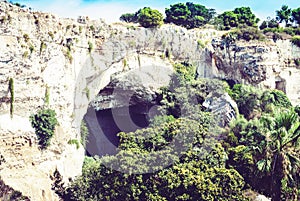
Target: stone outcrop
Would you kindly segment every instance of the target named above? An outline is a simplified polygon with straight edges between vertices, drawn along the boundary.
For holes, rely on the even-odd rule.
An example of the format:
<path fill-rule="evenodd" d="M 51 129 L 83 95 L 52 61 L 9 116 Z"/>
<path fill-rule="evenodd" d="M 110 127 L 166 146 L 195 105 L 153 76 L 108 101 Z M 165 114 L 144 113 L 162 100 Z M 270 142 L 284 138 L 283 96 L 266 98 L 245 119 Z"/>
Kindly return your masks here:
<path fill-rule="evenodd" d="M 197 73 L 198 77 L 229 79 L 239 82 L 252 84 L 262 87 L 283 89 L 294 103 L 299 103 L 299 68 L 294 61 L 300 58 L 299 48 L 295 47 L 288 41 L 280 41 L 276 43 L 238 43 L 234 46 L 222 48 L 219 44 L 213 45 L 209 44 L 213 38 L 219 38 L 224 33 L 209 29 L 200 29 L 188 30 L 172 25 L 165 25 L 158 29 L 147 29 L 134 25 L 120 23 L 109 25 L 102 21 L 87 20 L 83 23 L 73 19 L 63 19 L 48 13 L 32 12 L 2 1 L 0 5 L 0 146 L 0 175 L 6 184 L 19 191 L 32 200 L 58 200 L 57 196 L 51 189 L 52 181 L 50 177 L 57 168 L 65 182 L 81 173 L 81 167 L 84 156 L 84 149 L 81 145 L 79 149 L 67 141 L 74 139 L 80 140 L 80 124 L 83 117 L 87 112 L 89 104 L 102 89 L 103 93 L 117 89 L 127 89 L 133 86 L 138 93 L 137 97 L 143 99 L 152 96 L 157 87 L 164 85 L 166 80 L 159 82 L 160 76 L 171 72 L 164 70 L 169 68 L 173 62 L 180 62 L 187 61 L 197 66 Z M 45 105 L 45 92 L 49 91 L 49 107 L 55 109 L 59 123 L 49 148 L 44 151 L 40 151 L 37 146 L 35 133 L 29 122 L 29 116 Z M 97 102 L 99 107 L 105 109 L 128 104 L 128 101 L 119 101 L 113 102 L 114 97 L 108 96 Z M 13 118 L 10 118 L 10 101 L 11 97 L 8 87 L 10 77 L 14 80 L 14 91 L 15 97 Z M 133 75 L 140 69 L 148 69 L 138 78 Z M 95 117 L 92 115 L 87 118 L 91 125 L 95 122 Z M 163 66 L 163 71 L 156 67 Z"/>
<path fill-rule="evenodd" d="M 212 96 L 211 96 L 204 101 L 203 105 L 206 109 L 214 114 L 217 121 L 219 125 L 223 127 L 228 126 L 231 120 L 235 119 L 238 113 L 238 107 L 234 100 L 226 93 L 218 97 Z"/>
<path fill-rule="evenodd" d="M 300 59 L 300 49 L 294 45 L 288 40 L 279 40 L 275 43 L 271 40 L 259 42 L 250 42 L 234 41 L 230 38 L 220 39 L 212 39 L 212 69 L 216 69 L 214 76 L 223 79 L 235 81 L 237 83 L 241 83 L 255 85 L 262 88 L 278 89 L 284 91 L 290 99 L 293 104 L 296 105 L 300 103 L 299 88 L 300 80 L 299 73 L 300 67 L 297 61 Z"/>

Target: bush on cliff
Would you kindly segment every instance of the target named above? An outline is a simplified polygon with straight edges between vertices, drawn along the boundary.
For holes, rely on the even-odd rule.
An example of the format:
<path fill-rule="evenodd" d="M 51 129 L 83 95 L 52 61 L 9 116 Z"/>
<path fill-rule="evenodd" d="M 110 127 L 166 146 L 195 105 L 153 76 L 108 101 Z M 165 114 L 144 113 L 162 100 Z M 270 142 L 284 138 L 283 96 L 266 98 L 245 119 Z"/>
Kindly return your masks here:
<path fill-rule="evenodd" d="M 37 113 L 30 116 L 31 125 L 35 130 L 41 149 L 45 149 L 46 148 L 50 145 L 50 141 L 54 134 L 55 127 L 58 123 L 57 119 L 56 118 L 56 114 L 54 110 L 50 109 L 42 109 L 37 112 Z"/>

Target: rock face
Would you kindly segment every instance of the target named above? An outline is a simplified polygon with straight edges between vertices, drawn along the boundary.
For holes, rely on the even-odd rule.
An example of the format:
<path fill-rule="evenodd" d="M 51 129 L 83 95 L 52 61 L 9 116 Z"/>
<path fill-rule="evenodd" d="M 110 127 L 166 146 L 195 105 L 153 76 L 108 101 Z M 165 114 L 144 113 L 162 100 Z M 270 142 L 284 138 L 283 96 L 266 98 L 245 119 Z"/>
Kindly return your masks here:
<path fill-rule="evenodd" d="M 263 88 L 267 88 L 278 89 L 284 91 L 290 99 L 293 104 L 296 105 L 300 103 L 300 98 L 299 94 L 300 90 L 300 80 L 299 73 L 300 67 L 297 61 L 300 59 L 300 49 L 287 40 L 284 41 L 280 40 L 275 43 L 272 41 L 250 43 L 240 42 L 234 42 L 227 38 L 223 39 L 212 39 L 212 66 L 215 66 L 216 72 L 215 76 L 223 79 L 232 80 L 238 83 L 251 84 Z"/>
<path fill-rule="evenodd" d="M 228 126 L 231 120 L 235 119 L 238 113 L 238 107 L 234 100 L 226 93 L 218 97 L 214 97 L 212 96 L 205 100 L 203 104 L 204 107 L 208 109 L 207 110 L 213 113 L 217 119 L 218 124 L 223 127 Z"/>
<path fill-rule="evenodd" d="M 0 158 L 0 175 L 6 184 L 19 191 L 32 200 L 58 200 L 57 195 L 50 189 L 53 182 L 50 177 L 57 168 L 66 183 L 69 178 L 80 174 L 84 155 L 83 147 L 76 149 L 75 145 L 68 144 L 68 140 L 75 139 L 80 140 L 80 124 L 83 117 L 87 113 L 88 124 L 97 127 L 93 110 L 88 109 L 88 105 L 100 91 L 105 95 L 101 100 L 96 99 L 97 107 L 106 109 L 138 103 L 142 99 L 150 100 L 157 88 L 168 82 L 164 78 L 171 72 L 170 67 L 173 62 L 181 62 L 186 61 L 196 65 L 198 77 L 229 79 L 264 87 L 284 89 L 294 103 L 299 103 L 299 68 L 293 60 L 300 58 L 299 49 L 295 47 L 288 41 L 280 41 L 275 44 L 271 43 L 248 44 L 242 43 L 223 48 L 218 44 L 210 46 L 212 38 L 218 38 L 224 33 L 209 29 L 203 29 L 187 30 L 183 28 L 171 25 L 165 25 L 158 29 L 145 29 L 136 25 L 120 24 L 109 25 L 101 21 L 86 20 L 84 24 L 72 19 L 63 19 L 48 13 L 32 12 L 1 1 L 0 6 Z M 37 146 L 35 133 L 29 122 L 29 116 L 46 105 L 45 100 L 46 90 L 49 94 L 49 107 L 55 109 L 59 123 L 49 148 L 44 151 L 40 151 Z M 117 99 L 108 92 L 119 89 L 127 93 L 129 89 L 137 92 L 134 99 L 127 101 Z M 10 118 L 10 104 L 11 96 L 8 86 L 10 77 L 14 80 L 14 91 L 15 97 L 13 118 Z M 101 144 L 101 149 L 105 147 L 105 142 Z M 141 74 L 138 69 L 144 69 Z"/>

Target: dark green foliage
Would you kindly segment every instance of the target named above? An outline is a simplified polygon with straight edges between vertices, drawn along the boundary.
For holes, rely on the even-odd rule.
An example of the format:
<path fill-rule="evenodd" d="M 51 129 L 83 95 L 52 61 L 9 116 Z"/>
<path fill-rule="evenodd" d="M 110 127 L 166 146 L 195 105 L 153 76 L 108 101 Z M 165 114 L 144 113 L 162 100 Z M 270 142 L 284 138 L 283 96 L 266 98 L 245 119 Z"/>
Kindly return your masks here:
<path fill-rule="evenodd" d="M 291 104 L 283 93 L 276 90 L 272 91 L 265 91 L 262 96 L 261 101 L 267 104 L 271 102 L 278 109 L 270 114 L 263 112 L 259 119 L 256 118 L 248 121 L 242 117 L 237 118 L 237 120 L 231 124 L 231 129 L 225 144 L 229 153 L 229 159 L 226 164 L 234 168 L 245 178 L 246 182 L 256 189 L 267 195 L 271 196 L 273 200 L 297 200 L 297 193 L 296 188 L 299 187 L 299 179 L 297 175 L 300 167 L 299 153 L 300 127 L 299 116 L 292 110 L 286 110 L 286 108 L 290 108 Z"/>
<path fill-rule="evenodd" d="M 281 28 L 266 28 L 262 31 L 265 33 L 271 32 L 274 33 L 285 33 L 291 35 L 291 36 L 300 35 L 300 28 L 287 27 L 285 28 L 279 27 Z"/>
<path fill-rule="evenodd" d="M 292 10 L 286 5 L 282 5 L 281 9 L 280 10 L 276 10 L 276 21 L 277 19 L 280 23 L 284 21 L 286 24 L 287 26 L 290 20 L 291 21 Z"/>
<path fill-rule="evenodd" d="M 132 22 L 130 23 L 137 23 L 138 21 L 138 12 L 136 13 L 130 13 L 122 14 L 119 19 L 121 20 L 119 21 L 123 21 L 128 23 Z"/>
<path fill-rule="evenodd" d="M 151 28 L 160 27 L 163 23 L 163 16 L 158 10 L 152 9 L 149 7 L 145 7 L 139 11 L 138 17 L 138 21 L 140 25 L 146 28 Z"/>
<path fill-rule="evenodd" d="M 261 113 L 266 112 L 273 112 L 272 107 L 274 106 L 278 108 L 291 108 L 291 103 L 284 92 L 277 90 L 267 90 L 263 91 L 251 86 L 239 84 L 236 84 L 230 92 L 229 90 L 229 95 L 235 100 L 238 106 L 240 114 L 242 114 L 248 119 L 254 118 L 255 116 L 259 116 Z"/>
<path fill-rule="evenodd" d="M 259 109 L 259 101 L 262 92 L 253 87 L 247 85 L 237 84 L 233 86 L 233 88 L 231 93 L 229 94 L 236 102 L 238 106 L 239 110 L 239 112 L 245 116 L 247 118 L 251 118 L 256 115 L 255 114 L 255 113 L 260 112 Z"/>
<path fill-rule="evenodd" d="M 264 111 L 265 110 L 267 105 L 272 104 L 277 107 L 286 108 L 291 108 L 292 106 L 291 102 L 290 101 L 284 92 L 283 92 L 279 90 L 273 89 L 275 90 L 268 90 L 263 93 L 261 99 L 261 109 L 262 107 Z"/>
<path fill-rule="evenodd" d="M 168 23 L 173 23 L 177 25 L 182 26 L 189 29 L 194 28 L 196 28 L 204 25 L 208 23 L 212 18 L 215 14 L 215 13 L 214 9 L 209 9 L 202 5 L 189 2 L 185 3 L 187 4 L 179 3 L 172 5 L 170 5 L 170 8 L 166 8 L 165 10 L 166 16 L 165 22 Z"/>
<path fill-rule="evenodd" d="M 238 24 L 241 25 L 251 26 L 256 27 L 256 26 L 259 21 L 259 20 L 252 12 L 250 8 L 251 7 L 241 7 L 239 8 L 235 8 L 233 12 L 237 15 L 238 19 Z"/>
<path fill-rule="evenodd" d="M 146 200 L 204 200 L 235 200 L 239 201 L 247 200 L 242 194 L 245 183 L 243 178 L 235 169 L 225 169 L 227 154 L 221 143 L 217 143 L 221 137 L 210 113 L 202 111 L 202 104 L 205 98 L 210 94 L 216 95 L 224 93 L 227 88 L 223 82 L 215 80 L 200 80 L 188 79 L 192 71 L 183 68 L 191 66 L 186 64 L 176 68 L 178 74 L 171 83 L 169 88 L 164 88 L 160 94 L 160 103 L 159 110 L 168 111 L 168 115 L 157 116 L 152 120 L 150 125 L 146 128 L 127 133 L 123 132 L 119 133 L 120 141 L 117 154 L 113 156 L 106 156 L 99 159 L 86 158 L 81 176 L 76 179 L 67 189 L 64 196 L 68 200 Z"/>
<path fill-rule="evenodd" d="M 241 8 L 236 8 L 232 11 L 226 11 L 218 16 L 216 21 L 215 21 L 220 29 L 228 30 L 235 27 L 244 26 L 256 27 L 258 22 L 259 22 L 259 19 L 254 15 L 249 7 L 239 7 Z"/>
<path fill-rule="evenodd" d="M 271 21 L 263 21 L 261 25 L 258 27 L 262 30 L 266 28 L 278 28 L 279 26 L 278 22 L 274 19 L 269 20 Z"/>
<path fill-rule="evenodd" d="M 291 41 L 293 44 L 300 48 L 300 36 L 294 36 Z"/>
<path fill-rule="evenodd" d="M 50 179 L 54 182 L 53 183 L 51 187 L 51 191 L 52 189 L 56 194 L 62 198 L 64 198 L 65 193 L 64 182 L 61 180 L 63 179 L 61 175 L 57 169 L 56 169 L 53 174 L 54 175 L 50 175 Z"/>
<path fill-rule="evenodd" d="M 244 40 L 248 41 L 253 40 L 263 40 L 264 38 L 264 36 L 262 32 L 256 28 L 252 27 L 244 27 L 246 28 L 242 28 L 231 31 L 232 34 L 235 35 L 238 40 Z"/>
<path fill-rule="evenodd" d="M 58 123 L 56 118 L 56 114 L 54 110 L 50 109 L 40 109 L 37 113 L 30 116 L 31 125 L 35 130 L 41 149 L 45 149 L 50 145 L 50 141 L 54 134 L 55 127 Z"/>
<path fill-rule="evenodd" d="M 11 97 L 10 100 L 10 114 L 11 118 L 13 118 L 14 108 L 15 95 L 14 94 L 14 82 L 13 78 L 10 78 L 9 81 L 9 89 Z"/>
<path fill-rule="evenodd" d="M 148 128 L 137 131 L 133 133 L 119 133 L 120 139 L 119 153 L 115 156 L 105 157 L 99 160 L 94 160 L 87 158 L 84 164 L 82 176 L 76 179 L 67 190 L 67 196 L 71 200 L 181 200 L 208 200 L 212 199 L 243 200 L 247 200 L 242 196 L 242 190 L 245 184 L 242 177 L 233 169 L 225 169 L 226 155 L 221 145 L 217 145 L 212 151 L 210 157 L 205 157 L 202 152 L 195 148 L 201 146 L 204 142 L 205 135 L 208 135 L 207 124 L 202 123 L 207 116 L 204 114 L 198 121 L 183 118 L 175 120 L 166 118 L 167 122 L 156 121 Z M 187 140 L 187 146 L 182 149 L 172 149 L 173 144 L 183 143 Z M 146 174 L 129 174 L 138 171 L 150 172 Z M 150 171 L 156 163 L 158 171 Z M 122 172 L 116 171 L 110 167 L 118 167 Z M 172 160 L 172 164 L 168 166 L 169 160 Z M 206 164 L 205 160 L 210 161 L 209 165 Z M 177 151 L 185 151 L 181 153 Z"/>
<path fill-rule="evenodd" d="M 300 23 L 300 6 L 299 8 L 293 9 L 292 12 L 292 17 L 293 21 L 295 21 L 298 25 L 299 27 Z"/>

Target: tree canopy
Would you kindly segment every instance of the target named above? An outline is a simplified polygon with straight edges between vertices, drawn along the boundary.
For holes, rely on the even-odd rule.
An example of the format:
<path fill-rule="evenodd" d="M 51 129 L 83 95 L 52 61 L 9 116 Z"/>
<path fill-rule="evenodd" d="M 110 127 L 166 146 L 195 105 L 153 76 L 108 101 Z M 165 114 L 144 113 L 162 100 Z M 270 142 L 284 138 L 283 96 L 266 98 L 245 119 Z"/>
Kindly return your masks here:
<path fill-rule="evenodd" d="M 188 29 L 195 28 L 202 26 L 206 24 L 212 19 L 215 14 L 215 10 L 213 9 L 209 9 L 202 5 L 189 2 L 188 2 L 184 4 L 183 3 L 179 3 L 172 5 L 170 5 L 170 8 L 166 8 L 165 11 L 166 17 L 165 22 L 168 23 L 174 23 L 174 24 L 188 28 Z"/>
<path fill-rule="evenodd" d="M 258 22 L 259 22 L 259 18 L 256 17 L 255 14 L 253 14 L 250 8 L 251 7 L 239 7 L 241 8 L 236 8 L 232 11 L 226 11 L 219 15 L 216 20 L 217 24 L 217 27 L 218 25 L 220 29 L 223 29 L 228 30 L 234 27 L 245 26 L 247 26 L 256 27 Z"/>
<path fill-rule="evenodd" d="M 145 7 L 139 11 L 138 16 L 138 21 L 141 25 L 142 26 L 146 28 L 150 28 L 157 27 L 161 26 L 163 23 L 163 16 L 158 10 L 152 9 L 149 7 Z"/>
<path fill-rule="evenodd" d="M 290 9 L 287 5 L 283 5 L 280 10 L 276 10 L 276 18 L 281 24 L 284 21 L 286 24 L 287 25 L 291 19 L 292 12 L 291 7 Z"/>
<path fill-rule="evenodd" d="M 295 21 L 299 26 L 300 24 L 300 7 L 292 10 L 292 15 L 291 13 L 293 21 Z"/>

